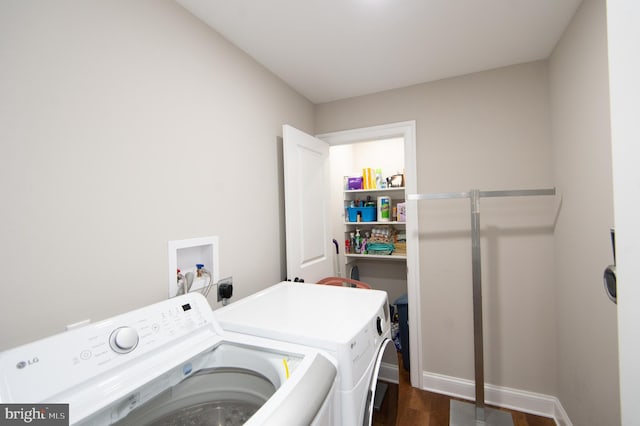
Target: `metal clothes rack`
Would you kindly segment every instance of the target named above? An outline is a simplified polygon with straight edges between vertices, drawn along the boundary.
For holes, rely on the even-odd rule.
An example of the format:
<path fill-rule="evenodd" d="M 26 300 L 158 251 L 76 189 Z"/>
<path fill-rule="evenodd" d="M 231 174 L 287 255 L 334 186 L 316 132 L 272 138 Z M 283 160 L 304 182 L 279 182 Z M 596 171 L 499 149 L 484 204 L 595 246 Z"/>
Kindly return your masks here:
<path fill-rule="evenodd" d="M 557 194 L 554 187 L 549 189 L 514 190 L 482 191 L 475 189 L 465 192 L 434 193 L 426 194 L 407 194 L 407 200 L 437 200 L 463 198 L 469 198 L 471 210 L 472 262 L 473 310 L 474 334 L 475 400 L 475 406 L 469 403 L 451 400 L 450 408 L 450 426 L 482 425 L 501 426 L 513 426 L 512 416 L 507 412 L 485 407 L 484 396 L 484 376 L 482 300 L 481 265 L 480 232 L 480 198 L 499 197 L 548 196 Z"/>

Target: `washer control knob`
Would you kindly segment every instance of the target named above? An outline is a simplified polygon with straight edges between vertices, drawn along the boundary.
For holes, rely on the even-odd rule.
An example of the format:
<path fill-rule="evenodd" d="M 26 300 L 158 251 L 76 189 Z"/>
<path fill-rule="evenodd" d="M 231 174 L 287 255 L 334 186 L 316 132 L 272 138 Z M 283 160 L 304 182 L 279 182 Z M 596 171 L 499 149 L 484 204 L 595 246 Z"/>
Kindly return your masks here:
<path fill-rule="evenodd" d="M 380 317 L 378 316 L 376 320 L 376 326 L 379 337 L 380 336 L 383 334 L 382 325 L 382 321 Z"/>
<path fill-rule="evenodd" d="M 121 327 L 113 331 L 110 337 L 110 345 L 113 350 L 118 353 L 126 353 L 130 352 L 135 349 L 139 341 L 139 337 L 137 331 L 131 327 L 125 326 L 126 327 Z"/>

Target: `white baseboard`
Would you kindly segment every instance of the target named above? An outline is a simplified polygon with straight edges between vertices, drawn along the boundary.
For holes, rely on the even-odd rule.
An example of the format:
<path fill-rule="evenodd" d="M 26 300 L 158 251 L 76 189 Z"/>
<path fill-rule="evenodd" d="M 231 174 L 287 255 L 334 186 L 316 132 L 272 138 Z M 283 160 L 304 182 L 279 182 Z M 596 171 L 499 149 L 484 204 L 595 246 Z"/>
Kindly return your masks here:
<path fill-rule="evenodd" d="M 485 402 L 488 404 L 537 415 L 553 418 L 558 426 L 573 426 L 566 412 L 557 398 L 553 396 L 487 384 L 485 384 Z M 423 372 L 423 389 L 429 391 L 473 401 L 475 397 L 475 386 L 473 381 L 433 373 Z"/>
<path fill-rule="evenodd" d="M 493 385 L 485 383 L 485 400 L 487 404 L 546 417 L 553 418 L 558 426 L 573 426 L 566 412 L 557 398 L 553 396 Z M 434 373 L 423 372 L 423 389 L 429 391 L 472 401 L 475 397 L 475 385 L 473 381 Z M 382 362 L 380 368 L 379 377 L 391 382 L 397 382 L 398 374 L 398 365 Z"/>

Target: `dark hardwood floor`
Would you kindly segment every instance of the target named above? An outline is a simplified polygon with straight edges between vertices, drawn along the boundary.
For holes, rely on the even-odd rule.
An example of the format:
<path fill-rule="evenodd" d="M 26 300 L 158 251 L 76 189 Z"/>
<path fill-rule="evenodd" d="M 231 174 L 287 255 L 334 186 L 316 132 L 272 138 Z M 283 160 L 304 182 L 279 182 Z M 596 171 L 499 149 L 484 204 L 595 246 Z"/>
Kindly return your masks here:
<path fill-rule="evenodd" d="M 401 365 L 401 357 L 399 357 L 400 369 L 400 382 L 398 390 L 399 398 L 396 426 L 411 426 L 415 425 L 426 426 L 448 426 L 449 422 L 449 414 L 451 397 L 411 387 L 409 373 Z M 516 411 L 498 408 L 512 414 L 514 426 L 555 426 L 556 424 L 553 419 Z M 383 404 L 382 411 L 385 408 Z"/>

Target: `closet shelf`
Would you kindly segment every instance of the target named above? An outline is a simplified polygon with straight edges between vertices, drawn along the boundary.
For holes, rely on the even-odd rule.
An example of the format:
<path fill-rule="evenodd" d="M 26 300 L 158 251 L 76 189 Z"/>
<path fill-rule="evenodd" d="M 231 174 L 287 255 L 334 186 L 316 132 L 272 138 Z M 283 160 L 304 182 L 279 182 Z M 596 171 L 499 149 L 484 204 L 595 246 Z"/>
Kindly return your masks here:
<path fill-rule="evenodd" d="M 365 193 L 387 193 L 396 191 L 400 192 L 404 192 L 405 188 L 406 187 L 390 187 L 392 188 L 372 189 L 364 189 L 348 190 L 344 190 L 345 195 L 346 194 L 351 194 L 356 193 L 354 194 Z"/>
<path fill-rule="evenodd" d="M 379 260 L 398 261 L 406 261 L 407 257 L 406 255 L 399 255 L 395 254 L 387 255 L 360 254 L 359 254 L 346 254 L 345 256 L 347 260 L 364 259 Z"/>
<path fill-rule="evenodd" d="M 344 225 L 351 226 L 351 225 L 356 226 L 378 225 L 406 225 L 406 222 L 390 221 L 370 221 L 366 222 L 344 222 Z"/>

